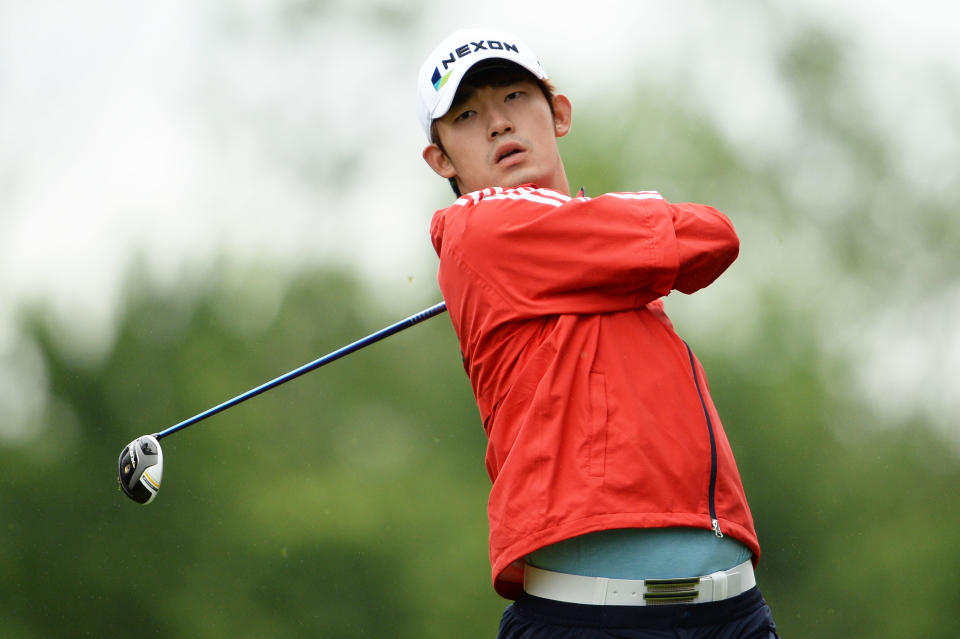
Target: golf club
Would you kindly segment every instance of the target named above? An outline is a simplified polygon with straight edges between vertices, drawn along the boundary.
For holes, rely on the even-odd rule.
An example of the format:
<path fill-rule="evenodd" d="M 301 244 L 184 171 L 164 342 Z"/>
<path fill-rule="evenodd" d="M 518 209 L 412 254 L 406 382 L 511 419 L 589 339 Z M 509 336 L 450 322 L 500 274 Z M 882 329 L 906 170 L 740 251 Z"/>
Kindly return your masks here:
<path fill-rule="evenodd" d="M 133 500 L 142 504 L 148 504 L 154 499 L 160 487 L 163 470 L 163 456 L 159 440 L 280 385 L 403 330 L 446 311 L 445 303 L 441 302 L 308 363 L 289 372 L 152 435 L 144 435 L 134 440 L 123 449 L 118 461 L 118 481 L 124 493 Z"/>

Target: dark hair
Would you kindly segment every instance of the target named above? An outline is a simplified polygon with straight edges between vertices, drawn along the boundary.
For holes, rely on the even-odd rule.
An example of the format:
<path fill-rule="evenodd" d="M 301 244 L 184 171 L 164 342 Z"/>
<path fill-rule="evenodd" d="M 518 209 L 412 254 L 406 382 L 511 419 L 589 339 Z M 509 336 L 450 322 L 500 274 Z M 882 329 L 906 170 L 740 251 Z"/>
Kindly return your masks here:
<path fill-rule="evenodd" d="M 468 100 L 473 93 L 481 88 L 503 86 L 522 80 L 529 80 L 537 83 L 550 108 L 551 117 L 555 117 L 553 101 L 556 89 L 549 80 L 538 78 L 524 68 L 511 62 L 500 60 L 490 60 L 478 64 L 462 79 L 450 108 L 452 109 Z M 436 119 L 431 123 L 430 134 L 430 140 L 445 154 L 447 154 L 440 138 Z M 456 182 L 456 177 L 450 177 L 449 182 L 451 187 L 457 198 L 462 195 Z"/>

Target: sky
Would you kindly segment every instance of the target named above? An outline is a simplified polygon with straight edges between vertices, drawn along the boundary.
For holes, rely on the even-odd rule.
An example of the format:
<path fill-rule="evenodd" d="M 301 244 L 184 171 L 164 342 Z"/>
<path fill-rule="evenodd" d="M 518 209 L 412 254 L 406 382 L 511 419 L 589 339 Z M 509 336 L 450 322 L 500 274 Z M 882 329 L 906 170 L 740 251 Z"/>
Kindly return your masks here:
<path fill-rule="evenodd" d="M 94 360 L 108 350 L 129 270 L 135 262 L 158 283 L 173 287 L 201 276 L 222 259 L 260 260 L 282 271 L 315 264 L 345 264 L 370 280 L 390 306 L 411 313 L 436 297 L 435 259 L 425 231 L 432 211 L 448 203 L 448 191 L 418 157 L 424 141 L 414 110 L 414 77 L 421 60 L 446 33 L 460 26 L 491 24 L 509 14 L 510 28 L 537 50 L 550 75 L 587 107 L 630 87 L 631 77 L 676 76 L 691 85 L 732 141 L 758 148 L 791 144 L 792 116 L 773 80 L 769 54 L 779 37 L 812 20 L 850 39 L 868 85 L 900 142 L 906 163 L 932 157 L 938 167 L 956 166 L 957 143 L 915 134 L 948 115 L 931 99 L 917 121 L 904 118 L 890 87 L 909 93 L 918 68 L 960 75 L 960 51 L 953 34 L 960 12 L 952 3 L 926 0 L 909 3 L 828 2 L 770 3 L 760 10 L 777 14 L 775 29 L 751 19 L 744 2 L 528 2 L 519 16 L 512 1 L 476 5 L 424 2 L 419 11 L 398 0 L 328 3 L 321 21 L 303 14 L 308 3 L 91 0 L 81 3 L 0 1 L 0 418 L 16 423 L 42 402 L 43 372 L 36 355 L 16 337 L 14 313 L 26 303 L 43 303 L 59 336 L 78 359 Z M 932 346 L 925 343 L 896 354 L 896 362 L 924 359 Z M 917 179 L 949 181 L 955 172 L 924 167 Z M 953 339 L 947 365 L 947 374 L 960 362 L 960 341 Z M 408 25 L 402 37 L 379 29 L 391 19 Z M 883 375 L 865 383 L 875 389 L 903 381 Z"/>

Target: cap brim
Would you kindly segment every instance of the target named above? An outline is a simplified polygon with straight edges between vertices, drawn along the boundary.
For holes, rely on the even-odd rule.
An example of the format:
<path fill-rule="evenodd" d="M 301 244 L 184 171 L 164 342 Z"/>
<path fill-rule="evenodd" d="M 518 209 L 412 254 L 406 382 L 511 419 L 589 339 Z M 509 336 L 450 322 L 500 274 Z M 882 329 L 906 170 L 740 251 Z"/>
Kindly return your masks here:
<path fill-rule="evenodd" d="M 546 77 L 539 68 L 532 68 L 520 62 L 499 57 L 479 58 L 467 65 L 460 65 L 445 82 L 444 90 L 439 95 L 439 99 L 430 114 L 430 121 L 444 116 L 449 110 L 454 101 L 460 85 L 463 81 L 474 72 L 491 69 L 520 69 L 528 72 L 540 81 Z"/>

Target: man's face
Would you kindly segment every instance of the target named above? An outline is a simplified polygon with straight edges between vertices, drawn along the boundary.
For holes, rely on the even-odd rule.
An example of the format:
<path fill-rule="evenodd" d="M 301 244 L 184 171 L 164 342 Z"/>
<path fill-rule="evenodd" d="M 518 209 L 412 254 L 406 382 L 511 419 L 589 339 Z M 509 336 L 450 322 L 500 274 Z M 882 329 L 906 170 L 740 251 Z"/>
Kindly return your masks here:
<path fill-rule="evenodd" d="M 437 132 L 446 154 L 434 143 L 424 150 L 424 158 L 437 173 L 444 177 L 455 177 L 462 193 L 493 186 L 512 187 L 531 182 L 569 194 L 569 188 L 557 145 L 557 138 L 568 133 L 570 121 L 570 102 L 561 94 L 554 97 L 554 114 L 537 82 L 520 78 L 506 83 L 477 88 L 463 101 L 455 104 L 437 123 Z"/>

